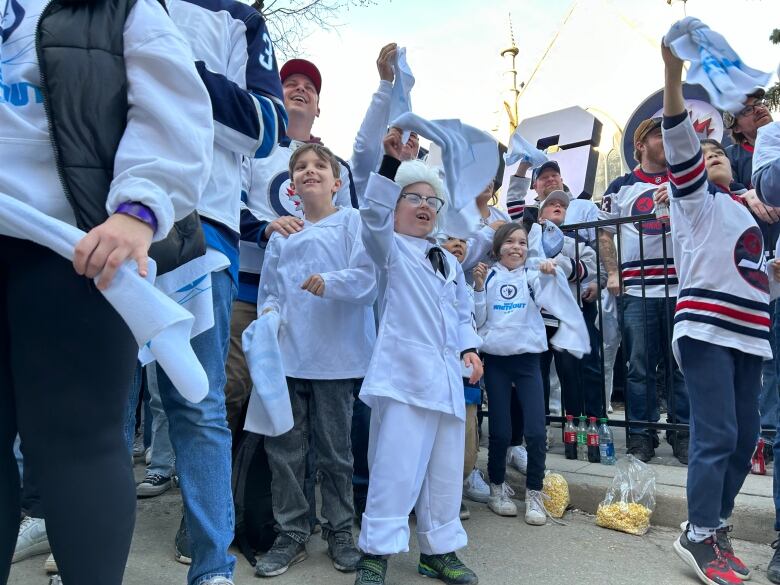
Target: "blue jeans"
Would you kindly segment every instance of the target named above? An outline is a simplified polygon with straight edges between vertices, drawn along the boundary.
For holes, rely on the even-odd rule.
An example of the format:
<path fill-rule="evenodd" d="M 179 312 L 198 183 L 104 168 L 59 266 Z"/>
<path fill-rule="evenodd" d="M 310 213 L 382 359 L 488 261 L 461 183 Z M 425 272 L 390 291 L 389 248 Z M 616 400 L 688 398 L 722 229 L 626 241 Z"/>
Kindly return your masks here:
<path fill-rule="evenodd" d="M 136 413 L 139 398 L 142 390 L 144 369 L 137 362 L 129 395 L 128 402 L 125 425 L 125 439 L 128 446 L 128 450 L 132 453 L 135 437 Z M 144 403 L 143 407 L 144 412 L 142 428 L 144 448 L 151 446 L 151 414 L 149 410 L 148 397 L 145 392 L 143 397 Z"/>
<path fill-rule="evenodd" d="M 175 456 L 169 433 L 169 423 L 161 400 L 156 367 L 149 367 L 147 374 L 147 385 L 149 397 L 148 402 L 152 421 L 151 460 L 147 470 L 147 474 L 158 474 L 170 478 L 174 472 Z"/>
<path fill-rule="evenodd" d="M 759 396 L 759 410 L 761 417 L 761 428 L 773 428 L 777 422 L 779 397 L 778 392 L 780 381 L 780 361 L 776 357 L 771 360 L 764 361 L 762 369 L 762 387 Z M 773 355 L 777 356 L 777 347 L 776 339 L 780 326 L 780 322 L 775 316 L 777 308 L 777 300 L 770 302 L 770 314 L 772 321 L 770 341 L 772 348 Z"/>
<path fill-rule="evenodd" d="M 627 389 L 627 418 L 630 422 L 637 421 L 659 422 L 660 418 L 657 402 L 656 381 L 656 370 L 662 360 L 666 361 L 666 368 L 670 365 L 667 359 L 676 298 L 644 298 L 625 295 L 622 297 L 623 335 L 624 347 L 629 364 L 626 383 Z M 674 409 L 669 416 L 670 421 L 685 424 L 689 422 L 689 401 L 684 378 L 674 359 L 671 360 L 674 395 Z M 655 435 L 650 430 L 639 425 L 631 424 L 630 434 Z"/>
<path fill-rule="evenodd" d="M 686 377 L 691 403 L 690 445 L 687 484 L 688 521 L 700 527 L 716 527 L 731 516 L 735 499 L 751 467 L 751 459 L 759 429 L 758 398 L 762 358 L 733 349 L 693 339 L 687 336 L 681 338 L 678 343 L 681 362 Z"/>
<path fill-rule="evenodd" d="M 236 558 L 227 551 L 233 539 L 235 519 L 231 488 L 231 434 L 227 426 L 224 390 L 226 380 L 225 367 L 229 343 L 231 306 L 236 294 L 236 287 L 227 270 L 211 273 L 215 325 L 191 340 L 191 344 L 209 379 L 209 393 L 199 404 L 189 402 L 180 395 L 162 369 L 157 367 L 157 382 L 163 406 L 168 417 L 170 438 L 174 448 L 185 510 L 184 517 L 191 545 L 192 564 L 188 573 L 188 585 L 198 585 L 216 576 L 232 577 Z"/>

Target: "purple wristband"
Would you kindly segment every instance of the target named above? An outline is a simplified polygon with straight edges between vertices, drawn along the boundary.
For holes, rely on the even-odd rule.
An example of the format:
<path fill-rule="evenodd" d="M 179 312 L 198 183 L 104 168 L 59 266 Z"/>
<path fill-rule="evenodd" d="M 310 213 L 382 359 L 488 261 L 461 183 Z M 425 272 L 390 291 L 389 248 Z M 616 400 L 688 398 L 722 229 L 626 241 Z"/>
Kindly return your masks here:
<path fill-rule="evenodd" d="M 137 219 L 150 226 L 155 234 L 156 233 L 158 225 L 156 217 L 152 210 L 144 204 L 137 202 L 123 202 L 117 207 L 116 212 L 117 213 L 128 215 Z"/>

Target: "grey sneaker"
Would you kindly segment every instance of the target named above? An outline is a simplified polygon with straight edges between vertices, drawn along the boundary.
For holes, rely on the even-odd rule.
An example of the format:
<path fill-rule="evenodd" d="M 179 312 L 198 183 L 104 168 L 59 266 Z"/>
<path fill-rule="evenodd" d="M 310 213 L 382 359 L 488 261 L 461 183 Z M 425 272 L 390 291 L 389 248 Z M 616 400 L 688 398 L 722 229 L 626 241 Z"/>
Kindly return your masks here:
<path fill-rule="evenodd" d="M 152 497 L 160 495 L 171 488 L 172 484 L 171 478 L 155 473 L 149 473 L 147 472 L 143 481 L 140 482 L 136 487 L 136 491 L 137 497 L 142 498 Z"/>
<path fill-rule="evenodd" d="M 351 532 L 346 531 L 332 532 L 326 530 L 328 547 L 327 554 L 331 559 L 334 567 L 341 572 L 354 572 L 362 556 L 355 546 Z M 324 538 L 326 533 L 323 533 Z"/>
<path fill-rule="evenodd" d="M 14 553 L 12 559 L 12 563 L 20 561 L 33 556 L 50 552 L 50 548 L 44 519 L 26 516 L 21 522 L 19 529 Z"/>
<path fill-rule="evenodd" d="M 226 577 L 222 576 L 216 576 L 202 583 L 202 585 L 234 585 L 234 582 L 230 579 Z"/>
<path fill-rule="evenodd" d="M 308 555 L 304 544 L 298 542 L 286 534 L 279 534 L 271 548 L 266 554 L 259 558 L 255 567 L 255 572 L 258 577 L 271 577 L 280 575 L 284 573 L 293 565 L 306 559 Z"/>

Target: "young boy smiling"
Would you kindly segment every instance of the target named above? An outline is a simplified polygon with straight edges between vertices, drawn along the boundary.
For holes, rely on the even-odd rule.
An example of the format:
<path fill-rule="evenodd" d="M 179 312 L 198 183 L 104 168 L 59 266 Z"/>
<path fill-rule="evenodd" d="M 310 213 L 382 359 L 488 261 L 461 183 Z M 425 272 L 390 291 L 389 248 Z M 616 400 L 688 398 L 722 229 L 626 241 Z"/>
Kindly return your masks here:
<path fill-rule="evenodd" d="M 360 216 L 356 209 L 335 207 L 331 198 L 340 188 L 339 162 L 328 149 L 312 143 L 298 148 L 289 160 L 293 187 L 302 200 L 304 213 L 304 229 L 285 238 L 274 232 L 266 249 L 258 298 L 258 312 L 279 311 L 281 319 L 279 343 L 291 400 L 294 422 L 293 429 L 278 437 L 266 437 L 265 446 L 273 475 L 272 484 L 273 510 L 279 533 L 272 549 L 257 562 L 256 571 L 259 576 L 268 577 L 283 574 L 291 565 L 306 559 L 305 545 L 310 533 L 308 516 L 309 506 L 303 489 L 309 433 L 313 433 L 318 466 L 322 474 L 322 512 L 326 520 L 323 531 L 334 567 L 343 572 L 353 571 L 360 556 L 353 543 L 351 528 L 354 514 L 351 483 L 353 463 L 350 444 L 350 427 L 354 389 L 366 372 L 375 338 L 372 305 L 376 297 L 374 267 L 363 246 L 360 235 Z"/>
<path fill-rule="evenodd" d="M 465 413 L 460 359 L 472 370 L 470 382 L 475 383 L 482 375 L 482 365 L 474 349 L 480 344 L 474 330 L 463 271 L 455 258 L 429 241 L 444 201 L 443 186 L 436 172 L 418 161 L 400 162 L 402 145 L 400 130 L 391 129 L 384 141 L 386 153 L 378 175 L 372 175 L 366 191 L 365 207 L 361 209 L 363 242 L 378 271 L 380 322 L 376 346 L 359 396 L 371 407 L 369 450 L 370 482 L 358 547 L 365 553 L 358 565 L 356 585 L 384 583 L 388 555 L 408 551 L 410 510 L 416 509 L 418 541 L 421 553 L 417 571 L 448 583 L 477 584 L 477 576 L 460 561 L 453 551 L 466 546 L 467 538 L 459 517 L 464 443 Z"/>

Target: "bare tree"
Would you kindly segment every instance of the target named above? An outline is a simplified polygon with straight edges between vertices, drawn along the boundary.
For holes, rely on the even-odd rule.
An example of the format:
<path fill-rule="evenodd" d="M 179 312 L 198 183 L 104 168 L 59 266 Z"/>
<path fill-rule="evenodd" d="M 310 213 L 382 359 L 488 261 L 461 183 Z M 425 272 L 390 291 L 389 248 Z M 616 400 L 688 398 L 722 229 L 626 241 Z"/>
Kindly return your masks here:
<path fill-rule="evenodd" d="M 338 19 L 340 13 L 351 8 L 371 6 L 376 4 L 377 0 L 255 0 L 252 6 L 263 14 L 273 41 L 277 56 L 281 61 L 300 54 L 303 41 L 316 30 L 333 30 L 341 25 Z"/>

